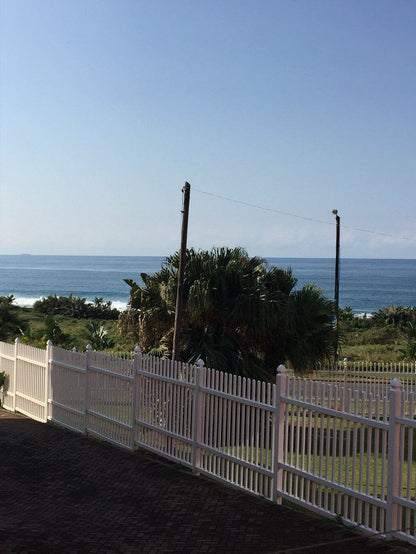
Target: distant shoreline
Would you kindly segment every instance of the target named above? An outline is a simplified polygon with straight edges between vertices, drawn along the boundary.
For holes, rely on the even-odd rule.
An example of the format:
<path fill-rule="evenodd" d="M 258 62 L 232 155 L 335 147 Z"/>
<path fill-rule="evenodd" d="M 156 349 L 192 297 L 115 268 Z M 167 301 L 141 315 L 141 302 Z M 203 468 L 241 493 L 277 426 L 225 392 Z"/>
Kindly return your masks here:
<path fill-rule="evenodd" d="M 21 258 L 75 258 L 109 258 L 138 259 L 149 258 L 165 260 L 171 254 L 163 255 L 136 255 L 86 254 L 33 254 L 29 253 L 13 254 L 0 254 L 0 258 L 5 257 L 14 258 L 12 257 Z M 265 255 L 249 253 L 250 257 L 255 255 L 266 260 L 320 260 L 333 261 L 335 257 L 295 257 Z M 356 261 L 416 261 L 415 257 L 411 258 L 409 257 L 405 258 L 401 257 L 397 258 L 382 258 L 360 257 L 341 257 L 341 260 Z"/>
<path fill-rule="evenodd" d="M 38 300 L 42 300 L 46 296 L 35 297 L 37 298 L 23 297 L 17 297 L 14 295 L 14 305 L 24 308 L 33 308 L 33 304 Z M 128 298 L 126 301 L 118 300 L 111 300 L 104 298 L 105 302 L 110 301 L 112 305 L 112 307 L 120 311 L 124 311 L 127 307 L 128 303 Z M 358 312 L 354 313 L 354 317 L 359 318 L 369 318 L 373 316 L 375 312 Z M 87 303 L 94 303 L 94 298 L 86 298 Z M 61 295 L 64 296 L 69 296 L 67 295 Z M 7 294 L 3 296 L 8 296 Z M 343 306 L 340 307 L 343 308 Z"/>
<path fill-rule="evenodd" d="M 44 296 L 35 298 L 16 297 L 14 294 L 14 302 L 13 304 L 19 307 L 26 308 L 33 308 L 33 304 L 37 301 L 45 298 Z M 112 307 L 120 311 L 124 311 L 127 307 L 128 301 L 125 302 L 117 300 L 111 301 Z M 94 298 L 90 299 L 86 298 L 87 303 L 94 303 Z M 106 302 L 110 300 L 105 299 Z M 7 294 L 2 296 L 8 296 Z M 66 294 L 62 296 L 67 296 Z"/>
<path fill-rule="evenodd" d="M 123 281 L 129 278 L 141 285 L 141 273 L 152 274 L 159 271 L 166 257 L 156 256 L 112 256 L 36 255 L 0 255 L 0 295 L 13 294 L 20 306 L 31 306 L 37 300 L 50 295 L 67 296 L 72 292 L 74 296 L 93 301 L 95 297 L 102 297 L 106 302 L 110 301 L 119 309 L 125 309 L 129 299 L 130 287 Z M 384 306 L 405 306 L 414 305 L 416 301 L 416 259 L 353 259 L 341 258 L 340 271 L 340 308 L 350 306 L 355 315 L 373 314 Z M 316 286 L 331 301 L 334 297 L 334 276 L 335 264 L 332 258 L 294 258 L 277 257 L 266 260 L 273 267 L 277 267 L 285 270 L 290 268 L 297 281 L 297 289 L 309 284 Z"/>

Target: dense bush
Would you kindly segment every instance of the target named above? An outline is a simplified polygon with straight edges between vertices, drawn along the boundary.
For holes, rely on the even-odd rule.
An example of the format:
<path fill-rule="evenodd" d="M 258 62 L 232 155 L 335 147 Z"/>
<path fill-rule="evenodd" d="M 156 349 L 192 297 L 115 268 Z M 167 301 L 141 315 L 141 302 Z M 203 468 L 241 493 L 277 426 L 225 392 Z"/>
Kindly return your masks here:
<path fill-rule="evenodd" d="M 348 306 L 339 310 L 339 320 L 343 328 L 347 330 L 358 329 L 367 329 L 373 326 L 373 322 L 372 317 L 365 314 L 361 317 L 355 316 L 351 307 Z"/>
<path fill-rule="evenodd" d="M 94 319 L 117 320 L 119 315 L 119 311 L 112 307 L 112 302 L 104 302 L 103 298 L 96 297 L 93 303 L 89 303 L 85 298 L 75 297 L 71 294 L 68 297 L 52 295 L 35 302 L 33 308 L 34 312 L 49 315 L 62 315 L 79 319 Z"/>
<path fill-rule="evenodd" d="M 405 331 L 407 331 L 409 325 L 416 325 L 416 307 L 410 307 L 394 306 L 389 307 L 384 307 L 377 311 L 372 318 L 374 325 L 379 326 L 391 325 Z"/>
<path fill-rule="evenodd" d="M 401 359 L 414 359 L 416 355 L 416 307 L 412 306 L 406 307 L 394 305 L 390 307 L 383 307 L 370 317 L 355 317 L 350 306 L 340 310 L 340 326 L 342 338 L 343 352 L 348 351 L 351 358 L 351 347 L 362 348 L 366 349 L 366 355 L 373 350 L 372 346 L 379 345 L 380 349 L 379 353 L 374 359 L 381 360 L 381 349 L 385 350 L 387 355 L 393 356 L 388 361 L 395 359 L 400 354 Z M 358 359 L 364 359 L 361 349 L 352 356 Z"/>

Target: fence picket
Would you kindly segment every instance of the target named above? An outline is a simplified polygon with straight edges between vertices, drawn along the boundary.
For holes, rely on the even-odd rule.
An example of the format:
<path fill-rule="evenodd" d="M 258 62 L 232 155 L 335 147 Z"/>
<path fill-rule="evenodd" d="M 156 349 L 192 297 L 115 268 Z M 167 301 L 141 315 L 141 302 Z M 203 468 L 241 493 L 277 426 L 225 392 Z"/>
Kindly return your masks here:
<path fill-rule="evenodd" d="M 132 402 L 131 425 L 131 440 L 130 449 L 133 451 L 136 447 L 136 422 L 137 412 L 138 400 L 140 393 L 138 390 L 139 381 L 138 376 L 138 370 L 141 369 L 142 359 L 141 350 L 139 346 L 135 346 L 133 365 L 132 373 L 133 371 L 132 394 Z"/>
<path fill-rule="evenodd" d="M 16 411 L 16 400 L 17 380 L 17 362 L 19 343 L 20 342 L 18 336 L 15 340 L 14 356 L 13 375 L 13 411 Z"/>
<path fill-rule="evenodd" d="M 397 528 L 398 518 L 398 505 L 394 502 L 394 498 L 398 496 L 400 475 L 397 470 L 400 466 L 400 424 L 396 421 L 401 414 L 401 388 L 399 379 L 396 378 L 391 382 L 390 397 L 389 443 L 388 445 L 389 453 L 387 491 L 386 522 L 386 532 L 388 533 Z"/>

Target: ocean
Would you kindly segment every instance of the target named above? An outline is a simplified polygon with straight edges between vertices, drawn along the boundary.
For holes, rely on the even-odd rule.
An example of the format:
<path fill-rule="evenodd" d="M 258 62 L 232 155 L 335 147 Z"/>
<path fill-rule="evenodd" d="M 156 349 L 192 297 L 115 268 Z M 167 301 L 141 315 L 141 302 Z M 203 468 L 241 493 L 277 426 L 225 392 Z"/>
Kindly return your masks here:
<path fill-rule="evenodd" d="M 140 273 L 153 273 L 159 269 L 165 258 L 161 256 L 73 256 L 1 255 L 0 260 L 0 295 L 14 294 L 17 305 L 30 306 L 36 300 L 53 294 L 67 296 L 71 294 L 92 300 L 96 297 L 103 297 L 105 301 L 111 301 L 116 308 L 123 309 L 127 306 L 130 289 L 123 279 L 128 278 L 141 282 Z M 357 315 L 365 313 L 370 314 L 385 306 L 416 306 L 416 259 L 340 259 L 340 307 L 350 306 Z M 333 259 L 291 258 L 266 258 L 270 265 L 285 268 L 291 267 L 294 275 L 298 280 L 297 288 L 309 283 L 317 285 L 328 298 L 333 299 L 335 265 Z"/>

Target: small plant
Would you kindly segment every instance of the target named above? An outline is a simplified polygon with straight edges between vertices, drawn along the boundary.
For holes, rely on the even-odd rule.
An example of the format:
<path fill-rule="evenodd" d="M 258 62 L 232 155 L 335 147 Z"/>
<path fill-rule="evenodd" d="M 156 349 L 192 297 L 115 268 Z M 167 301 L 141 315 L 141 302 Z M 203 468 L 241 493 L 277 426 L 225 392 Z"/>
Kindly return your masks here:
<path fill-rule="evenodd" d="M 65 344 L 66 336 L 56 321 L 54 316 L 49 314 L 45 318 L 46 332 L 42 339 L 43 343 L 50 339 L 55 345 L 61 344 Z"/>
<path fill-rule="evenodd" d="M 114 347 L 115 342 L 108 334 L 108 332 L 103 325 L 96 321 L 91 321 L 86 327 L 86 337 L 89 342 L 94 350 L 102 350 Z"/>

